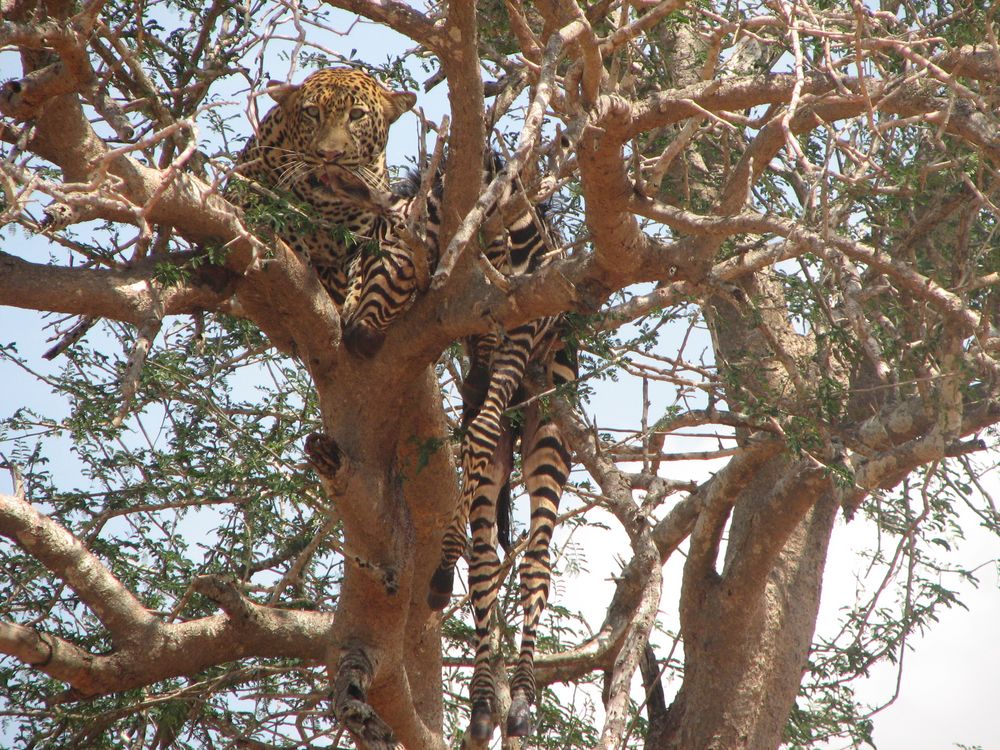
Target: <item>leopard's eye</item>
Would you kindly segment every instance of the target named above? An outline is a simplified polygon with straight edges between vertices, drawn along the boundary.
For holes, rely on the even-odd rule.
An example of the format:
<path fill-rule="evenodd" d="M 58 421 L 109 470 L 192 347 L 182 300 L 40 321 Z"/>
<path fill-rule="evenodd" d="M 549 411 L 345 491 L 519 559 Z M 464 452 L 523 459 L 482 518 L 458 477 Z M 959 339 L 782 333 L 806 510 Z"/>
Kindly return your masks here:
<path fill-rule="evenodd" d="M 350 110 L 349 114 L 349 118 L 351 121 L 355 121 L 359 120 L 364 117 L 367 113 L 367 111 L 359 107 L 355 107 Z"/>
<path fill-rule="evenodd" d="M 310 104 L 303 107 L 302 112 L 307 116 L 315 120 L 319 120 L 321 112 L 320 107 L 314 104 Z"/>

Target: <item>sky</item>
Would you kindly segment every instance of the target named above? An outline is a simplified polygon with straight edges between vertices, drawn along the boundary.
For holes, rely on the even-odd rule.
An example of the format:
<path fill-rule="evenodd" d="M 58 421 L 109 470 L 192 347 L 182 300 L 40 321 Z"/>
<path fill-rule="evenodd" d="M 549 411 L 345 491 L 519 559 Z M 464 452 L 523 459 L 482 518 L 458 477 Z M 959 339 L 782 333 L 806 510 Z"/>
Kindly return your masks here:
<path fill-rule="evenodd" d="M 1000 581 L 997 574 L 998 541 L 968 522 L 968 538 L 961 548 L 961 559 L 971 567 L 982 565 L 979 589 L 966 589 L 963 599 L 970 610 L 944 610 L 938 623 L 922 637 L 912 639 L 898 700 L 875 717 L 875 741 L 880 750 L 937 750 L 962 744 L 990 750 L 1000 750 L 1000 720 L 997 715 L 996 698 L 1000 668 L 1000 625 Z M 586 552 L 588 575 L 564 579 L 554 594 L 553 600 L 589 614 L 591 622 L 599 624 L 611 596 L 617 556 L 627 556 L 628 546 L 615 521 L 608 522 L 613 531 L 579 530 L 574 538 Z M 859 519 L 849 524 L 840 519 L 835 530 L 826 571 L 818 628 L 819 633 L 836 632 L 841 607 L 854 602 L 858 578 L 865 571 L 857 552 L 871 541 L 871 527 Z M 39 315 L 0 305 L 0 343 L 18 340 L 20 352 L 41 369 L 46 366 L 39 356 L 47 347 Z M 47 388 L 5 361 L 0 361 L 0 417 L 7 417 L 18 405 L 33 404 L 51 412 L 54 401 Z M 895 690 L 896 672 L 891 666 L 876 666 L 868 679 L 857 681 L 858 696 L 873 704 L 883 703 Z M 676 554 L 665 570 L 666 583 L 661 602 L 660 625 L 676 631 L 681 557 Z M 380 49 L 380 55 L 389 55 L 411 46 L 399 37 L 371 26 L 354 31 L 349 47 Z M 390 141 L 390 161 L 398 165 L 416 151 L 415 117 L 407 116 L 395 126 Z M 720 464 L 688 461 L 669 464 L 670 478 L 704 479 Z M 419 91 L 419 104 L 436 120 L 446 109 L 444 85 L 427 95 Z M 614 414 L 621 421 L 622 402 L 613 392 L 591 406 L 600 415 Z M 45 256 L 44 245 L 26 244 L 15 247 L 4 239 L 2 249 L 38 260 Z M 17 74 L 13 57 L 0 55 L 0 81 Z M 319 35 L 315 40 L 332 49 L 344 48 L 344 41 L 333 35 Z M 276 59 L 268 64 L 270 75 L 281 76 L 283 62 Z M 994 493 L 1000 494 L 1000 480 L 995 472 L 986 480 Z M 11 491 L 7 475 L 0 475 L 0 492 Z M 678 685 L 666 684 L 668 699 Z M 698 450 L 687 440 L 681 450 Z"/>

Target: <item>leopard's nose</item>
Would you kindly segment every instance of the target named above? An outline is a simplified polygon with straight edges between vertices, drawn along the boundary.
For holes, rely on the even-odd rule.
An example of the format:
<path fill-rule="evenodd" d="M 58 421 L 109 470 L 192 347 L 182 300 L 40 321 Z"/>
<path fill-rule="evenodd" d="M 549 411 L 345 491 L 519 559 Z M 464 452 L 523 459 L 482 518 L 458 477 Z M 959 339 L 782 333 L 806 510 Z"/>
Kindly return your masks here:
<path fill-rule="evenodd" d="M 318 149 L 318 155 L 325 163 L 334 163 L 344 155 L 344 151 L 339 149 Z"/>

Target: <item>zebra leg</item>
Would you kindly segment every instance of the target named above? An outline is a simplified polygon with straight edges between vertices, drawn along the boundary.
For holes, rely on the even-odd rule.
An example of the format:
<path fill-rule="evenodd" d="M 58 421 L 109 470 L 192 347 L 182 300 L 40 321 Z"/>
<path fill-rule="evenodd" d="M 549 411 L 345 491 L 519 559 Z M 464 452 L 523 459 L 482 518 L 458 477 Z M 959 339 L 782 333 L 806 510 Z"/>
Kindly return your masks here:
<path fill-rule="evenodd" d="M 472 533 L 472 541 L 469 565 L 469 589 L 476 634 L 476 650 L 473 675 L 470 685 L 471 714 L 468 734 L 473 740 L 484 741 L 490 738 L 496 724 L 497 703 L 495 682 L 491 666 L 492 650 L 490 632 L 500 582 L 500 562 L 496 547 L 496 500 L 502 486 L 507 482 L 512 466 L 512 445 L 511 432 L 507 423 L 494 459 L 470 489 L 471 495 L 469 522 Z"/>
<path fill-rule="evenodd" d="M 521 605 L 523 612 L 522 639 L 519 660 L 511 680 L 511 705 L 507 719 L 507 734 L 513 738 L 531 734 L 531 707 L 535 701 L 534 657 L 537 626 L 547 603 L 551 573 L 549 548 L 562 491 L 570 470 L 570 454 L 556 425 L 547 420 L 540 420 L 536 404 L 522 434 L 522 464 L 526 485 L 531 501 L 530 531 L 526 549 L 519 567 Z"/>
<path fill-rule="evenodd" d="M 449 604 L 453 591 L 456 565 L 466 549 L 468 539 L 467 530 L 470 520 L 470 513 L 480 486 L 485 480 L 484 468 L 473 469 L 469 461 L 463 458 L 463 477 L 467 478 L 463 483 L 462 493 L 455 513 L 442 541 L 442 553 L 441 560 L 431 579 L 427 599 L 429 609 L 441 611 Z M 464 448 L 462 453 L 468 453 Z"/>
<path fill-rule="evenodd" d="M 526 365 L 534 343 L 537 327 L 534 322 L 514 329 L 495 352 L 489 376 L 489 385 L 481 405 L 475 414 L 466 413 L 466 432 L 463 441 L 463 489 L 461 499 L 443 540 L 441 561 L 431 580 L 427 602 L 432 609 L 442 610 L 450 599 L 453 587 L 454 569 L 466 546 L 466 524 L 477 487 L 492 462 L 502 434 L 503 414 L 522 381 Z"/>
<path fill-rule="evenodd" d="M 367 358 L 374 356 L 383 344 L 386 329 L 408 303 L 416 286 L 416 272 L 409 250 L 401 243 L 386 239 L 379 248 L 363 254 L 360 265 L 361 282 L 356 302 L 346 322 L 344 337 L 346 347 L 352 354 Z"/>
<path fill-rule="evenodd" d="M 430 581 L 427 603 L 432 610 L 443 610 L 450 601 L 454 585 L 455 565 L 465 549 L 467 540 L 466 531 L 470 509 L 470 503 L 466 498 L 464 490 L 462 497 L 456 509 L 449 527 L 446 531 L 442 543 L 442 558 Z"/>

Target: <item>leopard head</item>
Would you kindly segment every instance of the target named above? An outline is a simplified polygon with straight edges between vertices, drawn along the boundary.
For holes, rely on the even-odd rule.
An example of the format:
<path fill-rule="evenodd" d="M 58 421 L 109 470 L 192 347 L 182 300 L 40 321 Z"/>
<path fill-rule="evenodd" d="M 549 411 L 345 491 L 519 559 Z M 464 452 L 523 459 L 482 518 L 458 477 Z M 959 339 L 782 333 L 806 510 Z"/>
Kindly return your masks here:
<path fill-rule="evenodd" d="M 259 145 L 264 159 L 278 177 L 276 185 L 314 179 L 327 185 L 359 181 L 369 187 L 385 189 L 387 185 L 385 153 L 389 126 L 416 103 L 414 93 L 389 90 L 365 72 L 349 68 L 317 70 L 298 85 L 270 82 L 268 92 L 277 104 L 261 124 Z"/>

